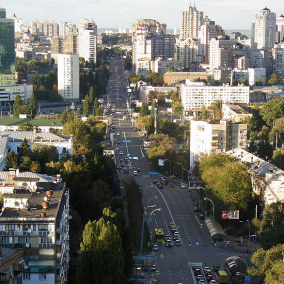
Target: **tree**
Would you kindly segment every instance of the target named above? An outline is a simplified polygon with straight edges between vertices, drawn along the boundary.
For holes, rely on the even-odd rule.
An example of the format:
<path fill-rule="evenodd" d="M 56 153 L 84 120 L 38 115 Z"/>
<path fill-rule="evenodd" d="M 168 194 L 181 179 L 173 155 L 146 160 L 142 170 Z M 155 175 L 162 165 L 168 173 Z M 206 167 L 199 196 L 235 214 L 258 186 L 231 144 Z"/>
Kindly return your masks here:
<path fill-rule="evenodd" d="M 265 103 L 260 111 L 262 118 L 266 123 L 268 126 L 272 127 L 273 125 L 273 121 L 284 116 L 284 98 L 277 98 L 269 100 L 267 103 Z"/>
<path fill-rule="evenodd" d="M 220 100 L 216 100 L 218 101 L 213 102 L 211 106 L 210 107 L 212 110 L 214 115 L 214 119 L 219 120 L 223 119 L 222 118 L 222 101 Z"/>
<path fill-rule="evenodd" d="M 244 165 L 225 155 L 212 154 L 208 156 L 201 157 L 199 166 L 202 180 L 205 182 L 207 187 L 213 190 L 214 194 L 226 204 L 230 209 L 239 208 L 247 208 L 249 198 L 252 192 L 251 181 L 247 170 Z"/>
<path fill-rule="evenodd" d="M 34 93 L 31 95 L 29 106 L 30 112 L 32 117 L 34 117 L 36 115 L 36 111 L 37 107 L 36 100 Z"/>
<path fill-rule="evenodd" d="M 17 95 L 15 98 L 15 100 L 13 108 L 13 113 L 15 117 L 18 117 L 21 112 L 20 110 L 21 106 L 21 99 L 20 95 Z"/>
<path fill-rule="evenodd" d="M 18 160 L 18 156 L 12 149 L 12 152 L 11 150 L 7 156 L 4 168 L 4 171 L 8 171 L 10 167 L 11 168 L 17 169 L 18 167 L 19 162 Z"/>
<path fill-rule="evenodd" d="M 22 142 L 18 151 L 18 155 L 21 162 L 24 156 L 30 157 L 32 153 L 31 149 L 26 138 L 24 138 L 24 140 Z"/>
<path fill-rule="evenodd" d="M 141 117 L 146 116 L 148 115 L 148 104 L 145 102 L 143 102 L 140 110 L 140 116 L 143 116 Z"/>
<path fill-rule="evenodd" d="M 283 148 L 278 149 L 274 151 L 273 150 L 272 163 L 274 164 L 281 169 L 284 170 L 284 146 L 281 147 Z"/>
<path fill-rule="evenodd" d="M 125 283 L 124 270 L 123 253 L 120 235 L 117 228 L 114 224 L 116 221 L 116 214 L 108 209 L 104 209 L 103 216 L 99 221 L 88 222 L 85 227 L 83 234 L 83 239 L 80 246 L 79 257 L 79 262 L 77 270 L 77 284 L 89 284 L 98 283 L 102 284 L 121 283 Z"/>
<path fill-rule="evenodd" d="M 204 119 L 208 119 L 210 114 L 208 110 L 205 105 L 202 105 L 201 112 L 201 119 L 206 120 Z"/>
<path fill-rule="evenodd" d="M 276 73 L 272 73 L 270 77 L 267 81 L 267 85 L 271 85 L 279 80 L 278 79 L 278 78 Z"/>
<path fill-rule="evenodd" d="M 268 250 L 260 249 L 255 252 L 252 257 L 251 260 L 255 267 L 248 268 L 248 273 L 253 276 L 255 280 L 259 281 L 255 283 L 266 283 L 273 284 L 282 283 L 283 277 L 284 264 L 283 259 L 284 244 L 279 244 Z"/>

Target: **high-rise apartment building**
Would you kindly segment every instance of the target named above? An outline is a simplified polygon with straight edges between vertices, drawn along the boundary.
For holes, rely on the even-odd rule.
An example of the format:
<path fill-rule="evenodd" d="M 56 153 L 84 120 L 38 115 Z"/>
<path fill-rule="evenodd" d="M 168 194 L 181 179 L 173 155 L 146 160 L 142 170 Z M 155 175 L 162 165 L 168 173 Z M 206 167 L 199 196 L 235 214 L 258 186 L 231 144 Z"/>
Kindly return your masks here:
<path fill-rule="evenodd" d="M 276 42 L 279 43 L 284 42 L 284 15 L 281 14 L 277 19 L 276 17 L 276 30 L 277 28 L 276 35 Z"/>
<path fill-rule="evenodd" d="M 65 100 L 70 101 L 78 101 L 79 97 L 79 55 L 77 54 L 58 54 L 58 92 Z"/>
<path fill-rule="evenodd" d="M 267 50 L 271 49 L 274 45 L 275 44 L 276 30 L 276 13 L 272 12 L 269 8 L 264 8 L 259 12 L 255 15 L 255 19 L 252 23 L 251 38 L 251 43 L 252 49 L 263 49 Z"/>
<path fill-rule="evenodd" d="M 175 60 L 181 62 L 182 69 L 187 68 L 185 69 L 189 68 L 191 63 L 196 62 L 196 57 L 198 53 L 198 43 L 196 39 L 189 38 L 185 40 L 177 40 L 176 44 L 175 45 Z"/>
<path fill-rule="evenodd" d="M 14 19 L 6 19 L 6 8 L 0 8 L 0 86 L 11 86 L 15 84 L 15 45 L 14 24 Z"/>
<path fill-rule="evenodd" d="M 283 77 L 284 71 L 284 42 L 278 44 L 276 44 L 273 50 L 273 72 L 274 72 L 279 75 L 282 75 Z"/>
<path fill-rule="evenodd" d="M 224 70 L 229 69 L 231 69 L 233 65 L 233 42 L 230 40 L 218 40 L 214 38 L 212 38 L 210 42 L 210 57 L 209 61 L 211 70 L 216 69 Z"/>
<path fill-rule="evenodd" d="M 210 54 L 210 42 L 212 38 L 217 38 L 217 34 L 216 30 L 215 21 L 211 21 L 208 17 L 205 17 L 204 23 L 200 28 L 199 32 L 198 33 L 198 54 L 202 56 L 202 62 L 209 62 Z"/>
<path fill-rule="evenodd" d="M 40 21 L 36 20 L 31 23 L 31 34 L 44 37 L 50 37 L 58 36 L 59 34 L 59 24 L 55 22 L 45 21 Z"/>
<path fill-rule="evenodd" d="M 151 59 L 151 55 L 147 56 L 148 52 L 147 49 L 147 45 L 151 50 L 151 47 L 149 47 L 151 44 L 149 40 L 148 34 L 163 33 L 165 36 L 166 32 L 166 24 L 163 24 L 153 19 L 141 19 L 136 23 L 132 24 L 132 30 L 131 28 L 132 34 L 132 67 L 134 72 L 137 72 L 137 65 L 136 67 L 137 60 L 139 60 L 144 57 L 147 58 Z M 145 50 L 144 54 L 146 54 L 145 56 L 141 55 L 143 54 L 143 49 Z"/>
<path fill-rule="evenodd" d="M 226 152 L 233 148 L 245 148 L 247 144 L 247 124 L 237 123 L 233 123 L 230 121 L 220 120 L 222 121 L 216 123 L 212 123 L 205 121 L 191 120 L 190 123 L 190 169 L 193 169 L 197 164 L 201 156 L 206 154 Z"/>
<path fill-rule="evenodd" d="M 79 43 L 79 56 L 82 57 L 91 64 L 96 63 L 97 42 L 97 25 L 95 24 L 93 20 L 89 20 L 85 18 L 81 18 L 80 20 L 79 29 L 79 37 L 78 35 Z"/>
<path fill-rule="evenodd" d="M 196 6 L 192 7 L 191 4 L 188 11 L 182 11 L 180 17 L 180 39 L 185 40 L 183 39 L 192 38 L 197 38 L 199 29 L 203 23 L 204 21 L 203 16 L 203 12 L 197 10 Z"/>

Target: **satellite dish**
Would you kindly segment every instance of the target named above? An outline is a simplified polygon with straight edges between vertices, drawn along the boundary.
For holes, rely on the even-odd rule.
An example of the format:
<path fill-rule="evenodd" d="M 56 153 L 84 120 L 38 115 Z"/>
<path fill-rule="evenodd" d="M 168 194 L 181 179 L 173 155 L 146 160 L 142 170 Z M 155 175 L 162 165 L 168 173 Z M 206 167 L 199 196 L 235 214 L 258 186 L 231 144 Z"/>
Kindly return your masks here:
<path fill-rule="evenodd" d="M 24 269 L 28 269 L 28 265 L 24 265 Z"/>
<path fill-rule="evenodd" d="M 27 248 L 31 246 L 29 245 L 31 244 L 27 243 L 25 245 Z"/>
<path fill-rule="evenodd" d="M 49 199 L 46 197 L 44 197 L 44 201 L 47 201 Z"/>
<path fill-rule="evenodd" d="M 27 233 L 31 233 L 31 229 L 26 230 L 29 232 Z"/>

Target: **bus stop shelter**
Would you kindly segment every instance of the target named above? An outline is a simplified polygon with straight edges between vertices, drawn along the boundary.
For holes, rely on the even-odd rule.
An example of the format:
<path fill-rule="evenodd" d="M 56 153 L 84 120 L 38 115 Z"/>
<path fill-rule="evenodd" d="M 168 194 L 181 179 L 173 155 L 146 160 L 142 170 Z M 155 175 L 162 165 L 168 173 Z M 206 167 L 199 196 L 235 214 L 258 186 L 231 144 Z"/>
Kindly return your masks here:
<path fill-rule="evenodd" d="M 206 218 L 205 221 L 205 223 L 208 229 L 209 233 L 211 237 L 214 241 L 224 241 L 224 240 L 226 236 L 225 232 L 222 227 L 220 223 L 217 221 L 210 218 Z"/>

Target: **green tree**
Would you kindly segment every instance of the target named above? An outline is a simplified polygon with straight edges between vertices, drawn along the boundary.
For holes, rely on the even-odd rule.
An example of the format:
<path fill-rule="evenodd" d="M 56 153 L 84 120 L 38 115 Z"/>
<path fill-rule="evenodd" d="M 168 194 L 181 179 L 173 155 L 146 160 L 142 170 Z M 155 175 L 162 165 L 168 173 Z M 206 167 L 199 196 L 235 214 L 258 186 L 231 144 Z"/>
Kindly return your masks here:
<path fill-rule="evenodd" d="M 218 120 L 222 119 L 222 101 L 220 100 L 216 100 L 218 101 L 213 102 L 211 106 L 210 107 L 212 110 L 214 115 L 214 119 Z"/>
<path fill-rule="evenodd" d="M 38 89 L 40 85 L 40 77 L 38 71 L 36 71 L 34 75 L 34 81 L 33 79 L 34 85 L 37 89 Z"/>
<path fill-rule="evenodd" d="M 203 181 L 205 181 L 207 187 L 213 190 L 214 194 L 226 204 L 230 209 L 239 208 L 247 208 L 249 198 L 252 192 L 251 182 L 250 177 L 245 166 L 236 161 L 232 160 L 224 155 L 211 154 L 211 155 L 202 157 L 199 164 L 201 173 L 201 177 Z"/>
<path fill-rule="evenodd" d="M 31 95 L 29 106 L 30 112 L 32 117 L 34 117 L 36 114 L 37 105 L 36 100 L 34 93 Z"/>
<path fill-rule="evenodd" d="M 210 114 L 208 110 L 205 105 L 202 105 L 201 112 L 201 119 L 205 120 L 208 119 Z"/>
<path fill-rule="evenodd" d="M 274 151 L 273 150 L 272 163 L 274 164 L 281 169 L 284 170 L 284 146 L 281 147 L 283 148 L 278 149 Z"/>
<path fill-rule="evenodd" d="M 83 241 L 81 242 L 79 254 L 79 262 L 77 270 L 77 283 L 88 284 L 98 283 L 102 284 L 125 283 L 123 253 L 120 235 L 117 228 L 114 224 L 113 220 L 116 218 L 116 214 L 105 208 L 103 215 L 105 215 L 98 221 L 88 222 L 85 227 L 83 234 Z"/>
<path fill-rule="evenodd" d="M 140 114 L 143 118 L 143 116 L 147 116 L 148 114 L 148 104 L 145 102 L 143 102 L 140 110 Z"/>
<path fill-rule="evenodd" d="M 262 118 L 266 123 L 268 126 L 272 127 L 273 125 L 273 121 L 284 116 L 284 98 L 277 98 L 269 100 L 267 103 L 265 103 L 260 111 Z"/>
<path fill-rule="evenodd" d="M 271 85 L 279 80 L 278 79 L 278 78 L 276 73 L 272 73 L 270 77 L 267 81 L 267 85 Z"/>
<path fill-rule="evenodd" d="M 273 284 L 282 283 L 284 266 L 283 258 L 284 244 L 279 244 L 275 246 L 268 250 L 260 249 L 255 252 L 252 257 L 251 260 L 255 267 L 248 268 L 249 275 L 253 276 L 256 283 L 266 283 Z"/>
<path fill-rule="evenodd" d="M 30 157 L 32 153 L 31 149 L 26 138 L 24 138 L 24 140 L 22 142 L 18 151 L 18 156 L 20 161 L 22 161 L 23 157 L 25 156 Z"/>
<path fill-rule="evenodd" d="M 4 168 L 4 171 L 8 171 L 10 167 L 11 168 L 17 169 L 18 167 L 19 162 L 18 160 L 18 156 L 12 149 L 12 152 L 11 150 L 7 156 Z"/>
<path fill-rule="evenodd" d="M 13 113 L 15 117 L 18 117 L 21 112 L 21 99 L 20 95 L 17 95 L 15 98 L 15 100 L 13 108 Z"/>

